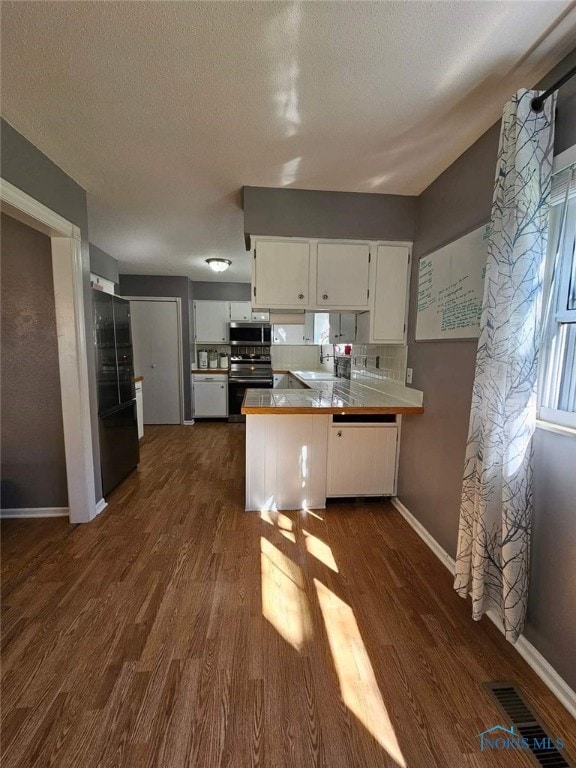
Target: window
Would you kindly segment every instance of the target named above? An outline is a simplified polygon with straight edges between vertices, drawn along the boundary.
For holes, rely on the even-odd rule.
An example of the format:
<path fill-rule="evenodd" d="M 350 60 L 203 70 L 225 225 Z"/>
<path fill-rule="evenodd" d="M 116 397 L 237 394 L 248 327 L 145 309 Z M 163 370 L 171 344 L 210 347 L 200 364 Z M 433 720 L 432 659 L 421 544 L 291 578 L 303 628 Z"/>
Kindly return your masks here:
<path fill-rule="evenodd" d="M 329 344 L 329 313 L 314 313 L 314 344 L 319 345 Z"/>
<path fill-rule="evenodd" d="M 543 332 L 543 347 L 541 352 L 539 398 L 539 418 L 556 424 L 576 428 L 576 196 L 576 166 L 572 166 L 553 177 L 548 255 L 546 269 Z"/>

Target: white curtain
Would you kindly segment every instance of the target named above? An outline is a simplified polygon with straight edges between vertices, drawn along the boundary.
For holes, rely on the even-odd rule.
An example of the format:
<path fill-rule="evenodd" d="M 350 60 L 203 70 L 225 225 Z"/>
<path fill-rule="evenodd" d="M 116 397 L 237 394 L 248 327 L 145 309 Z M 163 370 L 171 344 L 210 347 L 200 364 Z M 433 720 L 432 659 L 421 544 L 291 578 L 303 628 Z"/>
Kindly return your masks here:
<path fill-rule="evenodd" d="M 455 589 L 464 599 L 471 593 L 473 616 L 477 621 L 488 609 L 495 609 L 501 614 L 507 639 L 515 643 L 524 626 L 528 591 L 530 539 L 532 518 L 532 443 L 536 414 L 537 361 L 540 338 L 542 282 L 546 250 L 553 149 L 555 99 L 549 98 L 541 114 L 531 112 L 530 101 L 538 93 L 521 90 L 506 105 L 503 115 L 492 208 L 480 336 L 478 346 L 463 484 L 456 568 Z"/>

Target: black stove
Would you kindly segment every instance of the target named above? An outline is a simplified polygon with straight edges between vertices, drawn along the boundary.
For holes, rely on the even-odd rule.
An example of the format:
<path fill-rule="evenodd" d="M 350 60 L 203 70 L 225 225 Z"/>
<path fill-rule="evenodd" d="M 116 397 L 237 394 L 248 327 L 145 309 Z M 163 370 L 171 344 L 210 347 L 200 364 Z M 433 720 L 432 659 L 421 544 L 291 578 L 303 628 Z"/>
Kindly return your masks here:
<path fill-rule="evenodd" d="M 245 417 L 240 412 L 246 389 L 251 388 L 273 388 L 272 364 L 269 348 L 264 347 L 258 352 L 248 349 L 231 356 L 230 360 L 229 383 L 229 422 L 245 421 Z"/>

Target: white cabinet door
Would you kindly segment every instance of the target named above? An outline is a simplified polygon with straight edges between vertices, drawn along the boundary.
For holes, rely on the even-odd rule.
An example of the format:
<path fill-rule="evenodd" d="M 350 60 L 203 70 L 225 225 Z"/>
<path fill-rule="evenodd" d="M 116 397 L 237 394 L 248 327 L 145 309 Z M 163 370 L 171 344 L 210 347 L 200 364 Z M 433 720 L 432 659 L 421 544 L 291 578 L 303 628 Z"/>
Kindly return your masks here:
<path fill-rule="evenodd" d="M 227 301 L 199 301 L 194 301 L 194 328 L 195 340 L 200 343 L 210 342 L 215 343 L 226 343 L 228 340 L 228 326 L 230 315 L 230 303 Z"/>
<path fill-rule="evenodd" d="M 340 313 L 340 336 L 339 343 L 353 343 L 356 339 L 356 331 L 357 315 L 353 313 Z"/>
<path fill-rule="evenodd" d="M 370 250 L 368 244 L 328 243 L 319 243 L 317 254 L 317 291 L 316 302 L 318 306 L 352 308 L 362 309 L 368 307 L 368 299 Z"/>
<path fill-rule="evenodd" d="M 309 288 L 310 248 L 309 243 L 303 242 L 273 241 L 258 240 L 255 247 L 253 282 L 253 302 L 256 306 L 265 308 L 286 307 L 305 307 L 310 303 Z"/>
<path fill-rule="evenodd" d="M 285 325 L 272 325 L 272 343 L 275 345 L 300 345 L 304 344 L 304 325 L 296 325 L 289 324 Z"/>
<path fill-rule="evenodd" d="M 212 381 L 194 380 L 194 418 L 210 417 L 214 418 L 223 417 L 227 417 L 228 413 L 227 388 L 227 377 L 220 377 Z"/>
<path fill-rule="evenodd" d="M 230 322 L 252 322 L 252 310 L 250 302 L 238 302 L 232 301 L 230 304 Z"/>
<path fill-rule="evenodd" d="M 288 377 L 288 389 L 307 389 L 309 388 L 298 379 L 294 376 L 289 374 Z"/>
<path fill-rule="evenodd" d="M 286 374 L 273 374 L 273 387 L 281 389 L 289 389 L 289 376 Z"/>
<path fill-rule="evenodd" d="M 329 314 L 329 342 L 332 344 L 339 344 L 340 334 L 340 313 L 333 313 L 335 312 Z"/>
<path fill-rule="evenodd" d="M 267 311 L 253 311 L 251 316 L 252 322 L 263 322 L 268 323 L 270 319 L 270 313 Z"/>
<path fill-rule="evenodd" d="M 356 322 L 357 315 L 354 313 L 330 313 L 330 343 L 336 344 L 353 343 L 356 339 Z"/>
<path fill-rule="evenodd" d="M 138 382 L 135 384 L 136 400 L 137 418 L 138 438 L 142 439 L 144 432 L 143 409 L 143 401 L 142 382 Z"/>
<path fill-rule="evenodd" d="M 314 344 L 315 334 L 315 321 L 316 315 L 312 312 L 305 312 L 305 321 L 303 331 L 304 344 Z"/>
<path fill-rule="evenodd" d="M 327 495 L 335 497 L 342 496 L 367 496 L 390 495 L 394 493 L 396 461 L 397 429 L 396 424 L 384 425 L 361 425 L 332 424 L 329 434 L 328 459 Z"/>
<path fill-rule="evenodd" d="M 404 342 L 405 337 L 406 310 L 409 279 L 409 246 L 378 246 L 375 283 L 374 314 L 372 325 L 372 339 L 376 341 L 389 342 Z"/>

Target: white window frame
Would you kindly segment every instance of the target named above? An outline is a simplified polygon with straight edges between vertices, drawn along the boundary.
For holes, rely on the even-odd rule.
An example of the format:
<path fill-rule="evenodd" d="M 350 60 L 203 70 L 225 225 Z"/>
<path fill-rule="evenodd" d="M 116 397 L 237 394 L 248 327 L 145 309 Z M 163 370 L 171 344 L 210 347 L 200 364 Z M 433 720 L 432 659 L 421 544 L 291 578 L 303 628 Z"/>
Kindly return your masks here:
<path fill-rule="evenodd" d="M 543 429 L 576 436 L 576 413 L 563 410 L 544 407 L 539 401 L 537 412 L 537 427 Z M 576 144 L 554 158 L 553 174 L 559 173 L 576 163 Z M 572 265 L 567 261 L 561 265 L 560 282 L 560 295 L 567 295 L 571 278 L 570 269 Z M 576 310 L 568 310 L 560 313 L 555 312 L 555 320 L 561 322 L 573 322 L 576 318 Z M 540 370 L 540 381 L 539 392 L 543 391 L 543 384 L 547 366 L 543 364 Z M 542 344 L 542 352 L 544 357 L 549 340 L 544 338 Z M 551 265 L 546 265 L 548 270 Z"/>

